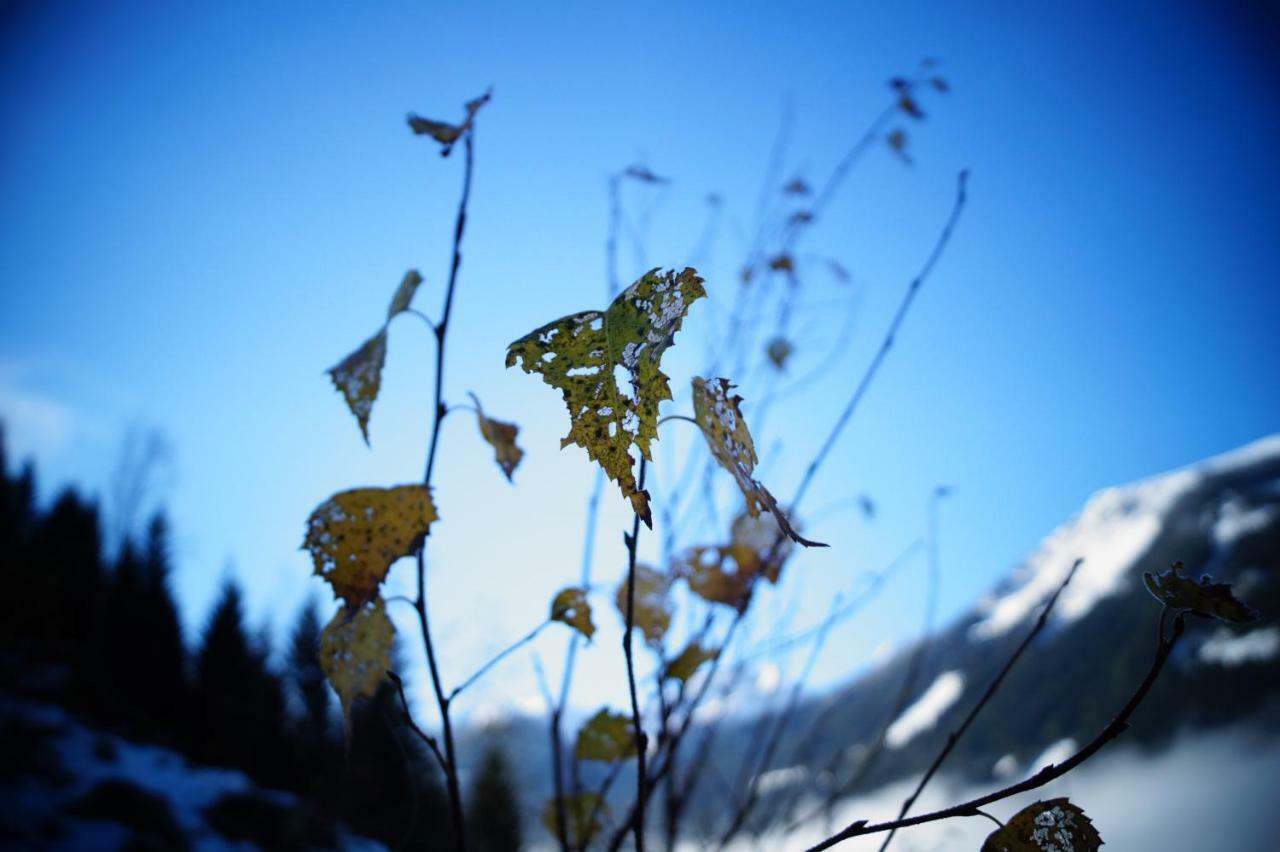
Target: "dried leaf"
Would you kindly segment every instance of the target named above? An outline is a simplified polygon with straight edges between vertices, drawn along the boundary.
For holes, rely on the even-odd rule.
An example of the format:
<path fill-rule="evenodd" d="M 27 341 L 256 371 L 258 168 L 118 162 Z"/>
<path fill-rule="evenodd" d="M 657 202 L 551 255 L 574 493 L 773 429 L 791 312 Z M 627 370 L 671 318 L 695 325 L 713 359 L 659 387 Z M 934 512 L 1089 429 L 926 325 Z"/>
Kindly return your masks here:
<path fill-rule="evenodd" d="M 648 643 L 656 645 L 661 643 L 670 624 L 671 614 L 669 595 L 672 578 L 667 574 L 645 564 L 636 564 L 633 625 L 640 629 Z M 615 599 L 617 607 L 625 622 L 627 606 L 627 579 L 625 575 L 617 588 Z"/>
<path fill-rule="evenodd" d="M 632 443 L 649 459 L 651 441 L 657 438 L 658 403 L 672 398 L 667 377 L 658 369 L 662 355 L 672 343 L 692 302 L 706 295 L 695 269 L 687 268 L 680 272 L 651 270 L 621 293 L 606 310 L 581 312 L 554 321 L 511 343 L 505 360 L 508 368 L 519 360 L 525 372 L 540 372 L 545 382 L 560 390 L 570 413 L 572 427 L 560 446 L 574 443 L 586 449 L 590 458 L 599 463 L 647 525 L 653 526 L 647 492 L 639 489 L 633 473 Z M 630 393 L 624 393 L 615 378 L 615 370 L 626 374 Z"/>
<path fill-rule="evenodd" d="M 677 657 L 668 664 L 665 674 L 667 678 L 687 681 L 700 668 L 702 664 L 719 657 L 719 649 L 704 648 L 701 644 L 695 641 L 690 643 Z"/>
<path fill-rule="evenodd" d="M 606 801 L 596 792 L 580 792 L 572 795 L 560 797 L 565 813 L 569 829 L 566 833 L 572 848 L 585 849 L 603 827 L 601 818 L 609 815 L 610 811 Z M 556 797 L 552 797 L 545 805 L 542 816 L 542 824 L 554 835 L 559 837 L 559 828 Z"/>
<path fill-rule="evenodd" d="M 386 315 L 388 321 L 397 315 L 408 310 L 418 287 L 424 280 L 417 270 L 409 270 L 405 275 L 393 296 Z"/>
<path fill-rule="evenodd" d="M 1046 801 L 1039 801 L 1021 810 L 1002 827 L 987 838 L 982 847 L 982 852 L 1045 852 L 1052 850 L 1079 852 L 1096 852 L 1104 843 L 1086 813 L 1064 797 Z"/>
<path fill-rule="evenodd" d="M 575 757 L 580 760 L 589 760 L 609 762 L 635 757 L 637 753 L 632 720 L 630 716 L 610 712 L 607 708 L 601 710 L 586 723 L 579 731 L 575 747 Z"/>
<path fill-rule="evenodd" d="M 385 362 L 386 350 L 386 333 L 385 327 L 328 371 L 334 386 L 342 393 L 350 411 L 356 418 L 364 440 L 368 444 L 368 422 L 372 407 L 380 388 L 381 371 Z"/>
<path fill-rule="evenodd" d="M 422 485 L 404 485 L 388 488 L 360 488 L 337 493 L 323 503 L 311 514 L 303 547 L 311 552 L 316 573 L 328 582 L 349 607 L 358 607 L 374 598 L 392 563 L 403 556 L 412 554 L 437 516 L 428 488 Z"/>
<path fill-rule="evenodd" d="M 732 546 L 699 546 L 688 549 L 673 562 L 673 573 L 685 579 L 691 591 L 707 602 L 721 604 L 741 611 L 750 600 L 755 578 L 754 572 L 741 570 L 739 564 L 734 557 Z"/>
<path fill-rule="evenodd" d="M 811 188 L 802 178 L 795 177 L 783 187 L 783 193 L 788 195 L 801 196 L 806 196 L 811 194 Z"/>
<path fill-rule="evenodd" d="M 319 660 L 326 677 L 340 697 L 345 725 L 350 731 L 350 710 L 355 700 L 372 697 L 383 680 L 389 667 L 394 630 L 381 597 L 375 597 L 371 602 L 357 607 L 343 607 L 323 630 L 320 640 Z"/>
<path fill-rule="evenodd" d="M 793 272 L 795 267 L 793 258 L 787 254 L 783 254 L 774 257 L 768 261 L 768 265 L 770 269 L 777 271 Z"/>
<path fill-rule="evenodd" d="M 424 118 L 411 113 L 407 118 L 408 123 L 413 132 L 418 135 L 429 135 L 442 145 L 441 156 L 448 156 L 453 147 L 463 134 L 470 130 L 477 112 L 490 100 L 491 92 L 485 94 L 466 103 L 464 108 L 466 113 L 463 123 L 456 125 Z"/>
<path fill-rule="evenodd" d="M 479 427 L 482 437 L 495 449 L 495 460 L 508 480 L 512 482 L 512 474 L 523 457 L 524 451 L 515 444 L 519 428 L 516 424 L 489 418 L 484 412 L 479 400 L 474 394 L 470 394 L 474 404 Z"/>
<path fill-rule="evenodd" d="M 904 112 L 913 118 L 918 120 L 926 117 L 916 101 L 908 94 L 903 93 L 898 101 L 898 107 Z"/>
<path fill-rule="evenodd" d="M 773 514 L 784 535 L 805 546 L 827 546 L 802 538 L 794 529 L 770 492 L 752 476 L 757 459 L 752 439 L 739 409 L 742 398 L 737 395 L 730 396 L 729 391 L 733 387 L 727 379 L 719 378 L 710 382 L 696 376 L 692 381 L 695 418 L 716 461 L 732 474 L 744 496 L 748 512 L 754 517 L 763 509 Z"/>
<path fill-rule="evenodd" d="M 781 535 L 776 518 L 771 514 L 751 515 L 748 511 L 744 511 L 732 521 L 729 550 L 731 555 L 739 567 L 739 571 L 763 576 L 772 583 L 778 583 L 782 566 L 794 548 L 794 542 L 789 538 Z"/>
<path fill-rule="evenodd" d="M 1259 614 L 1247 605 L 1235 598 L 1228 583 L 1214 583 L 1208 575 L 1204 575 L 1198 583 L 1179 574 L 1183 567 L 1182 562 L 1175 562 L 1168 571 L 1155 575 L 1144 573 L 1144 582 L 1149 592 L 1171 608 L 1190 610 L 1228 622 L 1245 623 L 1255 621 Z"/>
<path fill-rule="evenodd" d="M 793 345 L 786 339 L 782 337 L 776 337 L 767 344 L 766 354 L 770 362 L 780 371 L 785 369 L 786 362 L 794 350 Z"/>
<path fill-rule="evenodd" d="M 625 170 L 623 174 L 628 177 L 644 182 L 654 184 L 666 184 L 670 182 L 668 178 L 661 177 L 655 174 L 646 166 L 636 164 L 629 167 Z"/>
<path fill-rule="evenodd" d="M 569 587 L 560 591 L 552 601 L 550 618 L 570 626 L 575 629 L 590 641 L 596 629 L 592 621 L 592 612 L 586 597 L 586 590 L 580 587 Z"/>

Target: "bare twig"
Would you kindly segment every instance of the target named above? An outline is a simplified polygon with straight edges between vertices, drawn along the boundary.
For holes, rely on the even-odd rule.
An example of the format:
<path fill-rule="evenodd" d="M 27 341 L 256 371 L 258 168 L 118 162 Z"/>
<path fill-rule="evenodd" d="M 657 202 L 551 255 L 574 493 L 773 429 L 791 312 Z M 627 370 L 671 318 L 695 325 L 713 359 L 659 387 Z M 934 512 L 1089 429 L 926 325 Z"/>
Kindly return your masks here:
<path fill-rule="evenodd" d="M 522 637 L 505 648 L 478 669 L 469 677 L 450 692 L 448 697 L 451 702 L 463 691 L 477 681 L 495 666 L 512 653 L 530 642 L 547 626 L 552 622 L 548 620 L 541 623 Z"/>
<path fill-rule="evenodd" d="M 627 601 L 625 617 L 625 630 L 622 642 L 626 665 L 637 753 L 637 789 L 636 810 L 632 822 L 636 852 L 643 852 L 647 786 L 646 761 L 647 739 L 643 730 L 637 693 L 632 646 L 632 637 L 634 622 L 635 581 L 637 558 L 637 544 L 641 521 L 639 514 L 635 514 L 630 535 L 624 536 L 628 552 Z M 646 460 L 642 453 L 639 464 L 638 489 L 643 490 L 646 471 Z"/>
<path fill-rule="evenodd" d="M 402 679 L 393 671 L 388 670 L 386 674 L 396 688 L 399 696 L 402 708 L 402 721 L 427 745 L 438 761 L 442 770 L 447 771 L 447 766 L 445 758 L 440 749 L 437 741 L 418 726 L 411 715 L 404 689 Z"/>

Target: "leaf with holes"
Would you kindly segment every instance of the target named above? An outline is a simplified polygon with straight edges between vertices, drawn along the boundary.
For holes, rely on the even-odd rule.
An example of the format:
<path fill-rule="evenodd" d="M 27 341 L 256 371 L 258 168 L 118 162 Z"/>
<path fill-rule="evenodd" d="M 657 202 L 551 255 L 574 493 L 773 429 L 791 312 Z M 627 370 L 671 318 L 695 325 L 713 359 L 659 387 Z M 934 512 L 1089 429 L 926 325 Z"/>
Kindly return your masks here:
<path fill-rule="evenodd" d="M 695 419 L 707 442 L 713 456 L 719 464 L 732 474 L 745 498 L 747 511 L 754 517 L 763 509 L 773 514 L 783 534 L 794 541 L 808 547 L 825 547 L 825 544 L 804 539 L 794 529 L 770 492 L 752 476 L 757 460 L 753 442 L 739 407 L 742 397 L 728 393 L 734 386 L 726 379 L 721 378 L 708 381 L 696 376 L 692 381 Z"/>
<path fill-rule="evenodd" d="M 982 845 L 982 852 L 1045 852 L 1049 850 L 1073 850 L 1077 852 L 1096 852 L 1104 843 L 1086 813 L 1065 798 L 1039 801 L 1022 809 L 1001 828 L 990 835 Z"/>
<path fill-rule="evenodd" d="M 409 310 L 414 296 L 418 287 L 424 280 L 417 270 L 409 270 L 405 275 L 393 296 L 387 312 L 388 321 L 401 313 Z"/>
<path fill-rule="evenodd" d="M 519 361 L 524 372 L 539 372 L 545 382 L 561 391 L 570 414 L 571 429 L 560 445 L 578 444 L 615 480 L 637 514 L 652 528 L 648 493 L 640 489 L 633 474 L 632 444 L 649 460 L 651 441 L 657 438 L 658 404 L 672 398 L 667 377 L 659 368 L 662 355 L 671 346 L 691 303 L 706 295 L 695 269 L 687 268 L 680 272 L 651 270 L 621 293 L 605 311 L 585 311 L 554 321 L 511 343 L 505 360 L 508 367 Z M 617 376 L 629 387 L 629 393 L 620 388 Z"/>
<path fill-rule="evenodd" d="M 1184 568 L 1181 562 L 1175 562 L 1168 571 L 1155 575 L 1144 573 L 1144 582 L 1149 592 L 1171 608 L 1189 610 L 1228 622 L 1245 623 L 1256 621 L 1259 613 L 1234 597 L 1229 583 L 1214 583 L 1208 575 L 1204 575 L 1198 583 L 1178 573 Z"/>
<path fill-rule="evenodd" d="M 693 641 L 678 656 L 667 665 L 665 676 L 670 679 L 686 681 L 706 662 L 716 659 L 719 655 L 719 649 L 704 648 L 699 642 Z"/>
<path fill-rule="evenodd" d="M 358 607 L 374 598 L 392 563 L 402 557 L 412 554 L 437 516 L 428 488 L 422 485 L 403 485 L 389 488 L 360 488 L 337 493 L 321 504 L 309 517 L 303 547 L 311 552 L 316 574 L 331 584 L 335 593 L 351 607 Z"/>
<path fill-rule="evenodd" d="M 596 629 L 592 621 L 592 612 L 586 597 L 586 590 L 580 587 L 569 587 L 560 591 L 552 601 L 550 619 L 563 623 L 575 629 L 590 641 Z"/>
<path fill-rule="evenodd" d="M 386 332 L 384 328 L 368 340 L 328 372 L 335 387 L 342 393 L 350 411 L 356 418 L 364 440 L 368 445 L 368 422 L 372 407 L 380 388 L 381 372 L 385 362 L 386 350 Z"/>
<path fill-rule="evenodd" d="M 394 630 L 381 597 L 376 597 L 369 603 L 355 607 L 342 607 L 321 633 L 319 660 L 326 677 L 340 698 L 345 726 L 350 733 L 350 710 L 356 700 L 373 696 L 389 669 Z"/>
<path fill-rule="evenodd" d="M 464 107 L 466 114 L 462 123 L 456 125 L 424 118 L 411 113 L 407 119 L 410 128 L 416 135 L 428 135 L 442 145 L 441 155 L 447 157 L 458 140 L 471 128 L 476 114 L 490 99 L 492 93 L 487 93 L 466 103 Z"/>
<path fill-rule="evenodd" d="M 669 594 L 672 577 L 646 564 L 636 564 L 633 626 L 640 629 L 646 641 L 654 646 L 660 644 L 670 624 L 672 615 Z M 617 587 L 615 602 L 625 624 L 627 608 L 628 583 L 625 575 Z"/>
<path fill-rule="evenodd" d="M 579 729 L 574 755 L 577 759 L 610 762 L 635 757 L 637 753 L 632 720 L 629 716 L 610 712 L 607 708 L 601 710 Z"/>
<path fill-rule="evenodd" d="M 592 792 L 580 792 L 572 795 L 559 797 L 568 823 L 566 834 L 572 848 L 585 849 L 603 827 L 602 818 L 609 815 L 610 811 L 607 803 L 600 794 Z M 557 801 L 554 796 L 544 806 L 541 822 L 555 836 L 560 836 Z"/>
<path fill-rule="evenodd" d="M 673 573 L 685 580 L 693 593 L 707 602 L 720 604 L 740 610 L 749 602 L 756 575 L 748 570 L 743 570 L 734 557 L 733 548 L 728 546 L 697 546 L 689 549 L 673 561 Z"/>
<path fill-rule="evenodd" d="M 476 410 L 478 424 L 482 437 L 495 449 L 495 460 L 509 481 L 512 481 L 512 474 L 524 455 L 524 451 L 516 445 L 515 440 L 520 428 L 516 424 L 489 418 L 484 412 L 479 400 L 474 394 L 470 394 Z"/>

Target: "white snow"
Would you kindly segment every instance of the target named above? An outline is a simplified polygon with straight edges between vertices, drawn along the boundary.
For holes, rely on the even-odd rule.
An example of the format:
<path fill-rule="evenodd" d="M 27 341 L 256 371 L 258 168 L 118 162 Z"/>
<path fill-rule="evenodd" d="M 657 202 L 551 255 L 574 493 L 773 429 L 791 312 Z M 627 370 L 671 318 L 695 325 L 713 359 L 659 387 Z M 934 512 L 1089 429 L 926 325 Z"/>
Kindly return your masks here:
<path fill-rule="evenodd" d="M 1033 775 L 1048 765 L 1061 763 L 1073 755 L 1080 748 L 1073 738 L 1065 738 L 1051 744 L 1027 765 L 1027 776 Z"/>
<path fill-rule="evenodd" d="M 1216 545 L 1220 547 L 1230 547 L 1240 538 L 1266 528 L 1280 515 L 1280 510 L 1273 506 L 1252 507 L 1247 503 L 1234 497 L 1223 504 L 1213 529 L 1213 537 Z"/>
<path fill-rule="evenodd" d="M 1052 617 L 1057 622 L 1069 622 L 1084 616 L 1098 601 L 1121 590 L 1135 561 L 1145 554 L 1161 530 L 1164 518 L 1174 502 L 1209 475 L 1219 475 L 1280 458 L 1280 435 L 1273 435 L 1196 465 L 1125 486 L 1109 488 L 1095 494 L 1077 517 L 1056 529 L 1014 574 L 1015 588 L 1002 596 L 989 598 L 979 603 L 980 620 L 970 627 L 970 637 L 976 640 L 996 638 L 1026 620 L 1059 586 L 1077 557 L 1085 560 L 1058 602 Z M 1263 521 L 1253 511 L 1241 515 L 1232 509 L 1219 531 L 1223 536 L 1235 534 Z"/>
<path fill-rule="evenodd" d="M 1280 653 L 1280 627 L 1273 626 L 1253 630 L 1238 636 L 1226 627 L 1220 627 L 1199 647 L 1198 658 L 1202 663 L 1215 664 L 1231 667 L 1253 662 L 1263 662 L 1276 658 Z"/>
<path fill-rule="evenodd" d="M 886 743 L 891 748 L 901 747 L 917 735 L 935 726 L 940 716 L 958 700 L 964 689 L 964 676 L 958 671 L 948 671 L 939 675 L 925 692 L 892 723 L 886 733 Z"/>
<path fill-rule="evenodd" d="M 755 787 L 756 791 L 761 795 L 780 789 L 804 782 L 808 776 L 808 770 L 801 765 L 766 771 L 756 778 Z"/>
<path fill-rule="evenodd" d="M 756 680 L 756 689 L 761 693 L 767 695 L 774 693 L 779 687 L 781 680 L 781 673 L 779 667 L 773 663 L 767 663 L 760 668 Z"/>

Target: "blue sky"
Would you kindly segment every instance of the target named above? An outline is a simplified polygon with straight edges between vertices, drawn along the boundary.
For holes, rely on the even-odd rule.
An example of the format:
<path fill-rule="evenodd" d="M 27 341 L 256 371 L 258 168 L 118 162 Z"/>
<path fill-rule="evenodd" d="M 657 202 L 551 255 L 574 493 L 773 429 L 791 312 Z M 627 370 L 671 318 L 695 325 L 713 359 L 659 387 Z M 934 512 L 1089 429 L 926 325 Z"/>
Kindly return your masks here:
<path fill-rule="evenodd" d="M 665 192 L 628 194 L 631 213 L 653 204 L 643 254 L 624 238 L 619 265 L 627 282 L 650 265 L 683 266 L 705 230 L 707 193 L 725 197 L 726 223 L 700 264 L 711 298 L 693 310 L 666 370 L 681 389 L 719 332 L 784 101 L 794 112 L 786 172 L 819 182 L 886 101 L 886 79 L 935 56 L 954 91 L 927 99 L 928 121 L 911 127 L 914 168 L 877 149 L 862 163 L 808 241 L 807 250 L 841 258 L 857 282 L 843 291 L 829 281 L 800 319 L 796 372 L 814 364 L 840 322 L 830 305 L 857 298 L 852 345 L 825 380 L 787 398 L 756 437 L 773 491 L 790 494 L 948 214 L 958 170 L 971 168 L 971 201 L 950 250 L 923 293 L 879 380 L 808 497 L 809 532 L 833 546 L 794 561 L 783 587 L 760 602 L 760 632 L 786 615 L 797 629 L 820 619 L 833 593 L 886 562 L 923 530 L 926 496 L 940 482 L 957 489 L 943 510 L 943 617 L 964 609 L 1097 489 L 1177 467 L 1276 431 L 1280 244 L 1280 121 L 1273 21 L 1223 4 L 932 4 L 650 4 L 631 10 L 588 4 L 46 4 L 6 8 L 0 55 L 0 403 L 14 453 L 36 458 L 47 498 L 63 482 L 102 491 L 129 424 L 159 427 L 176 446 L 176 479 L 167 499 L 176 525 L 177 588 L 189 626 L 198 625 L 228 572 L 247 585 L 253 620 L 282 631 L 307 595 L 328 599 L 298 547 L 307 513 L 328 494 L 346 487 L 412 481 L 421 467 L 430 403 L 433 347 L 411 317 L 396 320 L 368 450 L 323 372 L 374 330 L 400 275 L 413 266 L 426 276 L 416 306 L 438 314 L 461 167 L 406 131 L 406 111 L 448 119 L 491 84 L 495 99 L 481 114 L 474 195 L 449 355 L 446 399 L 476 390 L 492 414 L 520 422 L 527 456 L 512 488 L 492 465 L 469 417 L 449 417 L 443 431 L 429 583 L 450 683 L 542 619 L 551 593 L 577 577 L 591 468 L 581 450 L 556 448 L 567 427 L 556 392 L 502 365 L 507 342 L 564 313 L 603 305 L 608 175 L 637 160 L 674 180 Z M 921 564 L 913 565 L 868 612 L 836 633 L 814 682 L 824 685 L 865 664 L 883 640 L 903 641 L 919 625 Z M 581 704 L 626 703 L 614 615 L 601 612 L 606 628 L 582 664 Z M 520 657 L 462 708 L 538 705 L 528 657 Z M 597 574 L 612 583 L 623 566 L 623 500 L 607 489 L 597 549 Z M 683 460 L 690 434 L 663 431 L 656 467 L 660 483 Z M 565 634 L 548 630 L 536 647 L 554 677 Z M 866 491 L 881 508 L 870 525 L 847 502 Z M 765 392 L 761 373 L 735 377 L 749 404 Z M 408 584 L 408 564 L 393 571 L 393 586 Z"/>

